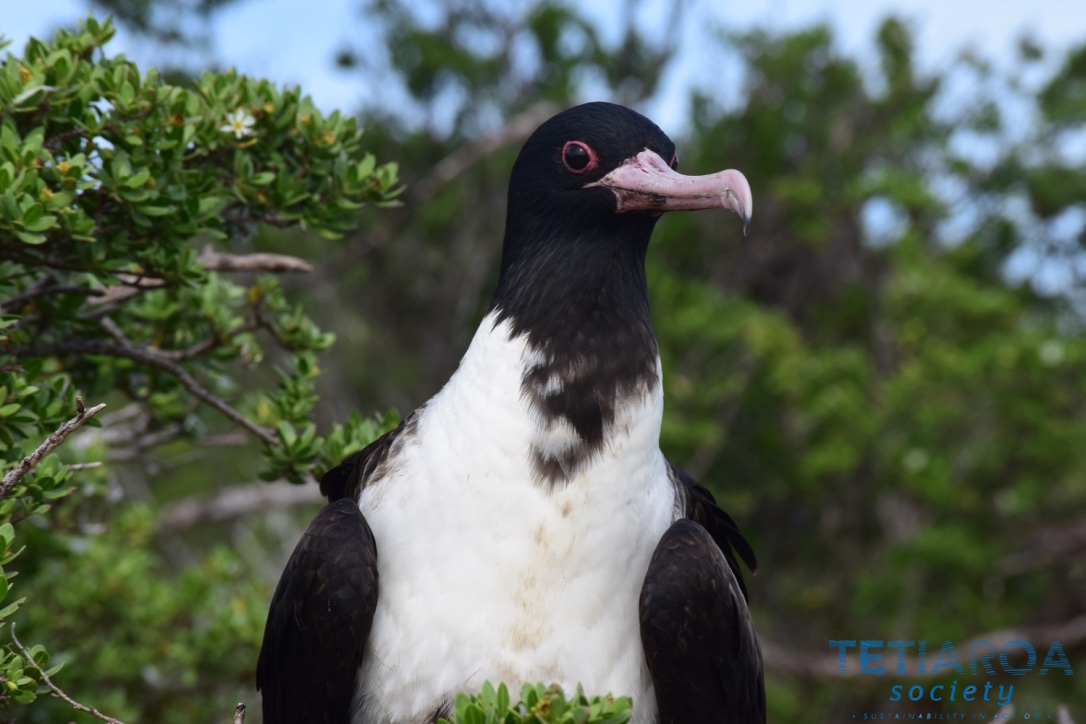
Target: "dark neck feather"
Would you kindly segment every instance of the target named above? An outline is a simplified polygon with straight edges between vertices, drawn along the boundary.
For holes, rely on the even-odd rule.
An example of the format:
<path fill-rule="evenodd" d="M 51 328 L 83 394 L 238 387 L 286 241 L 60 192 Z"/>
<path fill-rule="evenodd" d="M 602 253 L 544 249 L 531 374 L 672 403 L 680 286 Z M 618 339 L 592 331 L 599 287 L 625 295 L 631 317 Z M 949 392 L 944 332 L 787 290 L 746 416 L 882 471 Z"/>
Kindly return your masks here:
<path fill-rule="evenodd" d="M 498 289 L 491 306 L 498 322 L 509 319 L 513 336 L 526 335 L 531 348 L 542 355 L 542 361 L 525 372 L 521 390 L 539 414 L 544 428 L 565 420 L 577 432 L 579 443 L 559 453 L 535 450 L 533 461 L 539 480 L 553 485 L 564 481 L 601 451 L 618 407 L 625 401 L 649 394 L 659 382 L 656 364 L 658 348 L 651 324 L 644 265 L 645 254 L 653 225 L 653 219 L 608 215 L 606 223 L 576 220 L 567 216 L 540 215 L 508 228 Z"/>

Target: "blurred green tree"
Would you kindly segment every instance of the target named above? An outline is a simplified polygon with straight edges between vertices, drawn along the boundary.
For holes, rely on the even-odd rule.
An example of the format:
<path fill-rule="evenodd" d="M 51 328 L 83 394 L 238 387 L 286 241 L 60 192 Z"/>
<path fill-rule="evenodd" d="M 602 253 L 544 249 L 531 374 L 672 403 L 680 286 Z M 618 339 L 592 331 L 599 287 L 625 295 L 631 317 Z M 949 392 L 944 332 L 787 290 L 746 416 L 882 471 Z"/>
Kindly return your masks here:
<path fill-rule="evenodd" d="M 649 255 L 650 291 L 665 368 L 665 452 L 707 482 L 736 516 L 760 553 L 762 574 L 752 582 L 752 600 L 767 658 L 771 720 L 786 722 L 848 719 L 853 713 L 948 710 L 946 704 L 891 702 L 888 678 L 839 676 L 829 638 L 929 639 L 1030 638 L 1040 650 L 1059 637 L 1072 658 L 1086 650 L 1081 624 L 1086 613 L 1082 286 L 1065 268 L 1083 264 L 1082 163 L 1063 151 L 1086 120 L 1074 99 L 1082 84 L 1081 51 L 1040 67 L 1043 51 L 1024 42 L 1021 64 L 1031 70 L 1032 84 L 965 53 L 952 65 L 927 75 L 916 68 L 911 30 L 903 20 L 887 19 L 875 37 L 874 64 L 842 55 L 827 27 L 780 35 L 722 33 L 701 53 L 702 65 L 723 65 L 738 60 L 745 71 L 740 99 L 729 106 L 715 99 L 732 96 L 716 85 L 693 91 L 688 126 L 678 138 L 682 170 L 707 174 L 726 165 L 744 170 L 758 199 L 751 239 L 738 243 L 723 242 L 712 214 L 675 216 L 662 220 Z M 423 111 L 389 118 L 369 110 L 367 124 L 399 158 L 408 189 L 404 207 L 368 222 L 359 236 L 339 251 L 341 278 L 359 312 L 354 347 L 366 363 L 351 370 L 333 369 L 336 382 L 359 391 L 360 396 L 409 410 L 436 390 L 454 368 L 494 287 L 506 170 L 549 100 L 563 106 L 583 98 L 599 77 L 608 77 L 603 96 L 641 104 L 659 87 L 624 97 L 622 82 L 603 73 L 586 83 L 587 59 L 544 87 L 500 94 L 493 83 L 476 92 L 455 78 L 476 59 L 539 57 L 529 35 L 517 51 L 494 54 L 459 50 L 447 67 L 436 57 L 421 65 L 410 33 L 401 36 L 389 66 Z M 1030 678 L 1016 687 L 1019 711 L 1053 711 L 1057 703 L 1086 701 L 1086 689 L 1075 677 Z M 505 121 L 480 130 L 472 123 L 413 123 L 415 119 L 440 117 L 452 97 L 452 108 L 496 110 Z M 417 33 L 440 35 L 440 12 L 413 13 L 393 3 L 395 21 Z M 493 8 L 487 27 L 532 27 L 527 15 L 508 22 L 505 4 L 472 3 L 474 9 Z M 566 25 L 574 48 L 588 17 Z M 1047 279 L 1063 273 L 1069 281 L 1053 288 Z M 606 47 L 601 57 L 620 59 L 619 48 Z M 438 37 L 425 36 L 427 48 L 443 48 Z M 337 307 L 337 324 L 352 324 Z M 1024 260 L 1040 272 L 1023 274 Z"/>

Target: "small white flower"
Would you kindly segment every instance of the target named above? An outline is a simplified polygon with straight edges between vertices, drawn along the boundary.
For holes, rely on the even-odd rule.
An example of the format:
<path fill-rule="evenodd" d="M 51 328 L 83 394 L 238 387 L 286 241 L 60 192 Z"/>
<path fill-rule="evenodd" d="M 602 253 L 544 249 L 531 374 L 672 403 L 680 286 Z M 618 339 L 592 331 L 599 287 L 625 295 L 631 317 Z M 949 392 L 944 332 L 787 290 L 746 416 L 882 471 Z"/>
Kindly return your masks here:
<path fill-rule="evenodd" d="M 227 133 L 233 132 L 238 140 L 254 133 L 251 129 L 255 122 L 254 118 L 246 111 L 242 109 L 238 109 L 227 116 L 227 123 L 220 127 L 220 131 Z"/>

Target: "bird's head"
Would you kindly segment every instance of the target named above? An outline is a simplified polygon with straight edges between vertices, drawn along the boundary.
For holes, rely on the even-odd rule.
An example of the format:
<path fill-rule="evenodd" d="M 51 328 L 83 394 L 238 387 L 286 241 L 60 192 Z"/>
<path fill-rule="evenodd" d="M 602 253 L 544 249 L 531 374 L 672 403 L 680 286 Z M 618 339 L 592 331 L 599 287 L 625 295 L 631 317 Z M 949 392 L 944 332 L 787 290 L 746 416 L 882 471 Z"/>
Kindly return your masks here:
<path fill-rule="evenodd" d="M 594 101 L 561 112 L 542 124 L 527 140 L 513 168 L 509 192 L 509 221 L 536 222 L 548 227 L 577 224 L 581 227 L 643 225 L 651 231 L 656 219 L 665 211 L 728 208 L 740 215 L 747 231 L 753 207 L 750 187 L 742 173 L 731 169 L 704 176 L 687 176 L 677 172 L 678 158 L 675 145 L 657 125 L 637 112 L 615 104 Z"/>
<path fill-rule="evenodd" d="M 570 108 L 545 121 L 526 141 L 512 169 L 500 279 L 491 307 L 514 322 L 514 333 L 529 332 L 534 341 L 569 338 L 567 347 L 580 353 L 579 339 L 625 338 L 620 330 L 635 329 L 655 360 L 655 342 L 651 329 L 644 261 L 653 228 L 664 211 L 726 208 L 736 211 L 747 225 L 753 206 L 749 184 L 739 171 L 729 170 L 705 176 L 685 176 L 676 171 L 678 160 L 675 145 L 659 127 L 639 113 L 612 103 L 594 102 Z"/>

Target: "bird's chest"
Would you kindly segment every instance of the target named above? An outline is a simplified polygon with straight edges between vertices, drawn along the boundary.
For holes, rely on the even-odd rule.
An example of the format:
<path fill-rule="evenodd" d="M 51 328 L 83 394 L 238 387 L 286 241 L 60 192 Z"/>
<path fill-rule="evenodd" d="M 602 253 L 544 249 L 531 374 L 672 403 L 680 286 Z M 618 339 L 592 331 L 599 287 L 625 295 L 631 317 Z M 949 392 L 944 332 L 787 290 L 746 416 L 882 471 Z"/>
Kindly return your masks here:
<path fill-rule="evenodd" d="M 421 721 L 429 718 L 460 691 L 478 690 L 485 681 L 508 683 L 514 692 L 525 682 L 558 683 L 570 689 L 580 683 L 588 694 L 633 695 L 639 714 L 655 709 L 639 636 L 638 596 L 655 545 L 675 517 L 675 497 L 658 444 L 660 418 L 658 394 L 618 408 L 605 443 L 559 483 L 539 476 L 538 450 L 559 450 L 573 443 L 561 425 L 542 426 L 520 391 L 520 377 L 494 375 L 482 385 L 471 385 L 471 352 L 456 377 L 425 409 L 387 478 L 365 487 L 360 503 L 377 539 L 380 594 L 367 654 L 359 680 L 360 705 L 355 721 Z M 487 404 L 492 395 L 512 397 L 503 405 Z"/>

